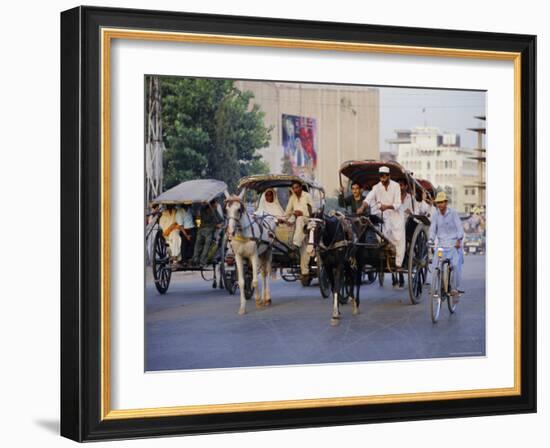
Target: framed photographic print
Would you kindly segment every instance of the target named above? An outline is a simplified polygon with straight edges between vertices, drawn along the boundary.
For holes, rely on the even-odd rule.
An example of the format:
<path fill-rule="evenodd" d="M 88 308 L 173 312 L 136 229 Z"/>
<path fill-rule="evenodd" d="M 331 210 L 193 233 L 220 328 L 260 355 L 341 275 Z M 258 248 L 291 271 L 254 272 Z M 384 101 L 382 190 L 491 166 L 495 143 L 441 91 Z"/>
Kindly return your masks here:
<path fill-rule="evenodd" d="M 78 441 L 536 412 L 536 121 L 535 36 L 88 7 L 80 7 L 61 13 L 61 233 L 62 237 L 61 434 Z"/>

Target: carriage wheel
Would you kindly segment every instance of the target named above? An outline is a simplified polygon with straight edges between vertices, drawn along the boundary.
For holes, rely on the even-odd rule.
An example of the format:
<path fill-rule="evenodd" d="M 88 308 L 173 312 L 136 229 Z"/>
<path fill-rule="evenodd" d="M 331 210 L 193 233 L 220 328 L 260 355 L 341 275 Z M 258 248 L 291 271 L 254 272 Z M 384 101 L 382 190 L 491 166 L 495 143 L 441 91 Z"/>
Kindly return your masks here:
<path fill-rule="evenodd" d="M 213 281 L 213 269 L 215 269 L 215 265 L 212 265 L 212 271 L 207 267 L 202 267 L 200 271 L 201 272 L 201 276 L 204 281 Z"/>
<path fill-rule="evenodd" d="M 417 304 L 421 302 L 423 286 L 426 280 L 427 275 L 428 258 L 427 235 L 426 230 L 424 225 L 420 224 L 415 229 L 410 244 L 408 258 L 408 282 L 409 296 L 412 304 Z"/>
<path fill-rule="evenodd" d="M 330 282 L 328 276 L 324 267 L 323 266 L 320 268 L 319 277 L 319 285 L 321 294 L 323 298 L 327 299 L 330 295 L 331 289 Z"/>
<path fill-rule="evenodd" d="M 377 278 L 378 274 L 377 272 L 371 269 L 368 270 L 364 272 L 363 272 L 361 280 L 362 284 L 369 285 L 375 282 Z"/>
<path fill-rule="evenodd" d="M 165 294 L 168 289 L 170 283 L 172 271 L 169 262 L 169 257 L 167 247 L 162 230 L 159 229 L 155 236 L 153 246 L 153 251 L 152 270 L 156 289 L 161 294 Z"/>
<path fill-rule="evenodd" d="M 280 274 L 282 279 L 287 282 L 293 282 L 298 280 L 298 276 L 296 273 L 295 269 L 291 268 L 282 268 L 281 266 L 280 270 Z"/>

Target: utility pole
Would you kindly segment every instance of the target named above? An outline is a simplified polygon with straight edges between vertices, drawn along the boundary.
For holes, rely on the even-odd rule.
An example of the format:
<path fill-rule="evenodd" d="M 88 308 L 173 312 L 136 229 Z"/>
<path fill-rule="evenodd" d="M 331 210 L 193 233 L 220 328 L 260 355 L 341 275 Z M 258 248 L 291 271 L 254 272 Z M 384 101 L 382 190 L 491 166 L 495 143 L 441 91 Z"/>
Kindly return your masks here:
<path fill-rule="evenodd" d="M 160 81 L 158 76 L 151 76 L 147 78 L 147 117 L 146 144 L 145 148 L 146 156 L 146 199 L 148 203 L 158 196 L 162 192 L 163 182 L 163 153 L 165 149 L 163 141 L 162 114 Z"/>

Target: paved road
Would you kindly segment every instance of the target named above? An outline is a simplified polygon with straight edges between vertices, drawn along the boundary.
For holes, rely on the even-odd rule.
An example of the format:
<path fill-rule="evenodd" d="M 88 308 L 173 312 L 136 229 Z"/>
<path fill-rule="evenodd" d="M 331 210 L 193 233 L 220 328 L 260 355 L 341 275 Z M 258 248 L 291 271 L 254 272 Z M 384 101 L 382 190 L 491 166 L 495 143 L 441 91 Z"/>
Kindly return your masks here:
<path fill-rule="evenodd" d="M 239 296 L 230 296 L 223 290 L 215 290 L 195 274 L 175 273 L 167 295 L 158 295 L 149 274 L 146 289 L 146 370 L 200 369 L 211 368 L 389 360 L 419 359 L 460 356 L 479 356 L 485 354 L 485 256 L 468 256 L 465 260 L 463 275 L 463 286 L 466 290 L 454 315 L 450 315 L 446 307 L 442 308 L 440 321 L 434 325 L 430 318 L 429 300 L 426 293 L 422 304 L 410 305 L 407 290 L 393 290 L 387 281 L 383 288 L 376 284 L 361 287 L 361 314 L 353 317 L 350 305 L 341 306 L 342 316 L 340 327 L 330 327 L 331 301 L 321 298 L 317 284 L 305 288 L 297 283 L 286 283 L 280 278 L 272 282 L 273 306 L 257 310 L 252 299 L 248 304 L 246 316 L 237 315 Z"/>

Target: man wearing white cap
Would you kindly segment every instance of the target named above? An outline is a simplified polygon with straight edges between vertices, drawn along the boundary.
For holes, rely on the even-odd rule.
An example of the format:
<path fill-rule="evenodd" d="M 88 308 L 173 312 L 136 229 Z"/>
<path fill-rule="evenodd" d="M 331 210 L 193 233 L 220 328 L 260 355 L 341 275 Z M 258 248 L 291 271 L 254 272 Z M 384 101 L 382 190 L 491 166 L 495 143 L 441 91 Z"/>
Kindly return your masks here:
<path fill-rule="evenodd" d="M 382 166 L 379 168 L 380 182 L 376 184 L 368 195 L 363 204 L 357 212 L 359 215 L 370 203 L 371 207 L 371 213 L 373 213 L 373 208 L 378 210 L 383 220 L 383 235 L 396 247 L 396 258 L 395 262 L 399 272 L 403 269 L 401 268 L 404 256 L 406 243 L 404 222 L 399 211 L 401 204 L 401 191 L 398 183 L 390 179 L 390 170 L 388 166 Z"/>

